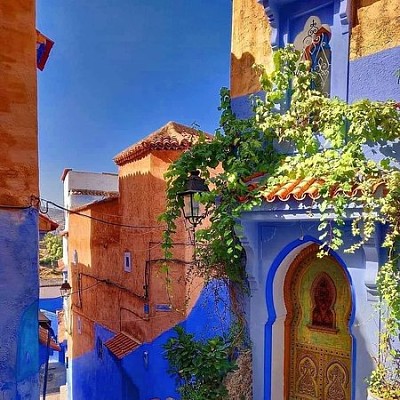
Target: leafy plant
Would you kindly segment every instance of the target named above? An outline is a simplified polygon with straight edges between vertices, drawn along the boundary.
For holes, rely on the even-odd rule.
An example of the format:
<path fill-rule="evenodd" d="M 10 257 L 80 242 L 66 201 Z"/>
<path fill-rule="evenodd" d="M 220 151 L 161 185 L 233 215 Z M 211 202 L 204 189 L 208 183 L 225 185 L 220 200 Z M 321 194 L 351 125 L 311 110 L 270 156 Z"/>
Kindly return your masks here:
<path fill-rule="evenodd" d="M 45 246 L 45 250 L 39 260 L 40 264 L 51 265 L 55 263 L 61 258 L 63 253 L 62 238 L 55 234 L 47 233 L 43 240 Z"/>
<path fill-rule="evenodd" d="M 377 224 L 385 224 L 387 228 L 383 245 L 387 250 L 387 262 L 380 269 L 377 281 L 379 293 L 388 312 L 385 324 L 388 337 L 397 337 L 400 331 L 400 275 L 398 264 L 400 253 L 400 170 L 391 156 L 383 156 L 380 161 L 371 160 L 365 154 L 365 146 L 379 146 L 398 139 L 400 135 L 399 105 L 394 102 L 376 102 L 365 99 L 349 104 L 337 98 L 331 99 L 311 88 L 312 75 L 307 62 L 299 61 L 299 54 L 290 47 L 274 53 L 274 70 L 269 73 L 263 66 L 256 66 L 265 95 L 253 98 L 253 116 L 243 120 L 236 118 L 231 108 L 229 90 L 221 89 L 221 120 L 213 140 L 208 142 L 204 136 L 176 161 L 170 167 L 167 173 L 167 207 L 160 219 L 166 223 L 163 247 L 166 259 L 172 257 L 173 237 L 183 201 L 176 194 L 183 190 L 189 172 L 198 169 L 211 190 L 198 196 L 199 201 L 204 204 L 210 215 L 210 226 L 197 231 L 197 264 L 205 279 L 219 277 L 244 284 L 246 277 L 243 269 L 239 219 L 241 214 L 262 205 L 263 199 L 276 187 L 297 179 L 317 178 L 320 200 L 310 207 L 310 212 L 320 212 L 319 238 L 322 242 L 321 253 L 343 247 L 343 228 L 348 217 L 353 218 L 352 231 L 357 242 L 344 251 L 352 252 L 361 247 L 374 233 Z M 276 143 L 288 144 L 294 150 L 289 154 L 276 150 Z M 355 213 L 349 214 L 350 207 Z"/>
<path fill-rule="evenodd" d="M 393 378 L 392 376 L 387 376 L 392 374 L 393 370 L 392 368 L 387 368 L 383 363 L 378 363 L 375 369 L 372 373 L 368 381 L 369 387 L 371 392 L 379 396 L 381 399 L 396 400 L 400 399 L 399 377 L 397 376 Z"/>
<path fill-rule="evenodd" d="M 235 364 L 229 357 L 230 345 L 221 336 L 217 336 L 204 342 L 194 340 L 194 335 L 188 333 L 180 326 L 176 326 L 174 329 L 178 336 L 169 339 L 164 346 L 166 356 L 170 365 L 170 373 L 176 376 L 178 385 L 178 390 L 182 396 L 182 400 L 226 400 L 228 393 L 223 381 L 227 374 L 235 369 Z"/>

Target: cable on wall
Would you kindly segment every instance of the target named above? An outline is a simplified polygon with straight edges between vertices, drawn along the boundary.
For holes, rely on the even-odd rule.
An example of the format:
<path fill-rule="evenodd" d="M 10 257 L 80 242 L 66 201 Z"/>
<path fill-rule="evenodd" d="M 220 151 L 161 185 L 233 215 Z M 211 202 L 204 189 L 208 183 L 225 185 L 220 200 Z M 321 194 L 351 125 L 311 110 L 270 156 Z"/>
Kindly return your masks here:
<path fill-rule="evenodd" d="M 78 211 L 70 210 L 52 201 L 37 197 L 35 198 L 38 202 L 39 206 L 39 211 L 43 214 L 48 214 L 49 204 L 70 214 L 78 215 L 95 221 L 109 225 L 121 227 L 125 228 L 138 229 L 146 229 L 159 230 L 166 229 L 166 226 L 150 226 L 136 225 L 124 224 L 108 221 L 82 213 Z"/>

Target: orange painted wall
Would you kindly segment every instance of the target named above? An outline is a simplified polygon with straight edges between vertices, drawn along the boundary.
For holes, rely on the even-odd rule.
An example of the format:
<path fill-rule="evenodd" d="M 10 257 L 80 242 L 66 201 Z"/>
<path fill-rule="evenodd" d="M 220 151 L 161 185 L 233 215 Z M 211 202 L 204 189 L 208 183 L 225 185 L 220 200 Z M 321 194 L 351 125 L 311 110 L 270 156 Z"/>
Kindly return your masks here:
<path fill-rule="evenodd" d="M 271 31 L 262 5 L 255 0 L 233 0 L 232 33 L 231 58 L 231 80 L 230 85 L 232 98 L 256 92 L 260 89 L 259 80 L 257 75 L 252 67 L 255 64 L 271 65 L 272 59 L 272 49 L 270 45 L 270 35 Z"/>
<path fill-rule="evenodd" d="M 193 305 L 202 288 L 202 282 L 196 281 L 190 286 L 186 281 L 188 266 L 186 261 L 191 261 L 192 246 L 188 245 L 187 233 L 181 222 L 175 237 L 174 257 L 177 261 L 171 263 L 169 271 L 170 287 L 167 292 L 166 275 L 161 270 L 159 260 L 163 257 L 161 246 L 163 226 L 156 221 L 158 216 L 165 208 L 165 183 L 163 176 L 170 162 L 178 157 L 179 151 L 157 151 L 141 159 L 120 167 L 120 198 L 98 203 L 79 210 L 81 212 L 103 220 L 138 227 L 134 228 L 111 226 L 73 214 L 70 216 L 69 239 L 69 259 L 72 260 L 74 249 L 78 254 L 78 266 L 71 265 L 73 293 L 78 291 L 78 274 L 81 276 L 81 297 L 76 293 L 72 295 L 73 321 L 73 335 L 72 356 L 77 357 L 93 349 L 95 344 L 93 327 L 94 321 L 115 332 L 122 330 L 142 342 L 150 341 L 185 318 L 187 314 L 186 299 L 190 293 L 190 304 Z M 131 252 L 132 272 L 124 272 L 124 251 Z M 172 304 L 172 310 L 168 312 L 156 311 L 155 304 Z M 79 315 L 81 322 L 81 334 L 77 329 L 77 319 Z M 144 284 L 148 283 L 148 300 L 145 296 Z M 149 303 L 149 314 L 145 313 L 144 305 Z M 145 280 L 147 267 L 148 281 Z M 108 281 L 99 283 L 99 279 Z"/>
<path fill-rule="evenodd" d="M 0 130 L 1 146 L 0 169 L 0 204 L 11 205 L 30 205 L 30 195 L 38 195 L 38 156 L 37 133 L 37 97 L 36 52 L 35 1 L 31 0 L 0 1 Z"/>
<path fill-rule="evenodd" d="M 395 47 L 400 46 L 400 1 L 396 0 L 353 0 L 353 26 L 351 34 L 350 49 L 350 58 L 355 59 L 375 53 L 379 51 Z"/>

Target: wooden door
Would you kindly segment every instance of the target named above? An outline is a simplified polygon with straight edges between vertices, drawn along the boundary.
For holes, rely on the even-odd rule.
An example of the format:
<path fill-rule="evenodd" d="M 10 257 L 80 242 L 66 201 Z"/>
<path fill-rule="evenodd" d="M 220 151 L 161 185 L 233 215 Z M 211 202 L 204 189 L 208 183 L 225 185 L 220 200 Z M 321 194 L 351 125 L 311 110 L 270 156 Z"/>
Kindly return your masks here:
<path fill-rule="evenodd" d="M 351 294 L 349 282 L 342 268 L 333 257 L 327 256 L 321 258 L 317 257 L 318 246 L 310 246 L 301 253 L 295 260 L 289 270 L 285 282 L 285 301 L 288 312 L 285 324 L 285 399 L 294 400 L 351 400 L 351 358 L 352 342 L 349 330 L 349 322 L 351 310 Z"/>

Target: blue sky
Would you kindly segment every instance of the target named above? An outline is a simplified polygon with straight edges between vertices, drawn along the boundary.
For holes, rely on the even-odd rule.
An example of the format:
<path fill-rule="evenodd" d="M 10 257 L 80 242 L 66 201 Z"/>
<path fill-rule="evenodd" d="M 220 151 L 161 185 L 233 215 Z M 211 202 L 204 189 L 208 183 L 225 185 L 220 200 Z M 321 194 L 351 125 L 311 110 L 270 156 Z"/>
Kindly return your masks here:
<path fill-rule="evenodd" d="M 37 28 L 56 42 L 43 72 L 38 71 L 39 113 L 39 148 L 41 197 L 62 203 L 62 184 L 59 178 L 64 168 L 102 172 L 117 172 L 112 159 L 117 153 L 141 139 L 171 120 L 189 125 L 196 123 L 205 131 L 213 133 L 218 125 L 219 88 L 229 85 L 231 18 L 231 0 L 37 0 Z"/>

